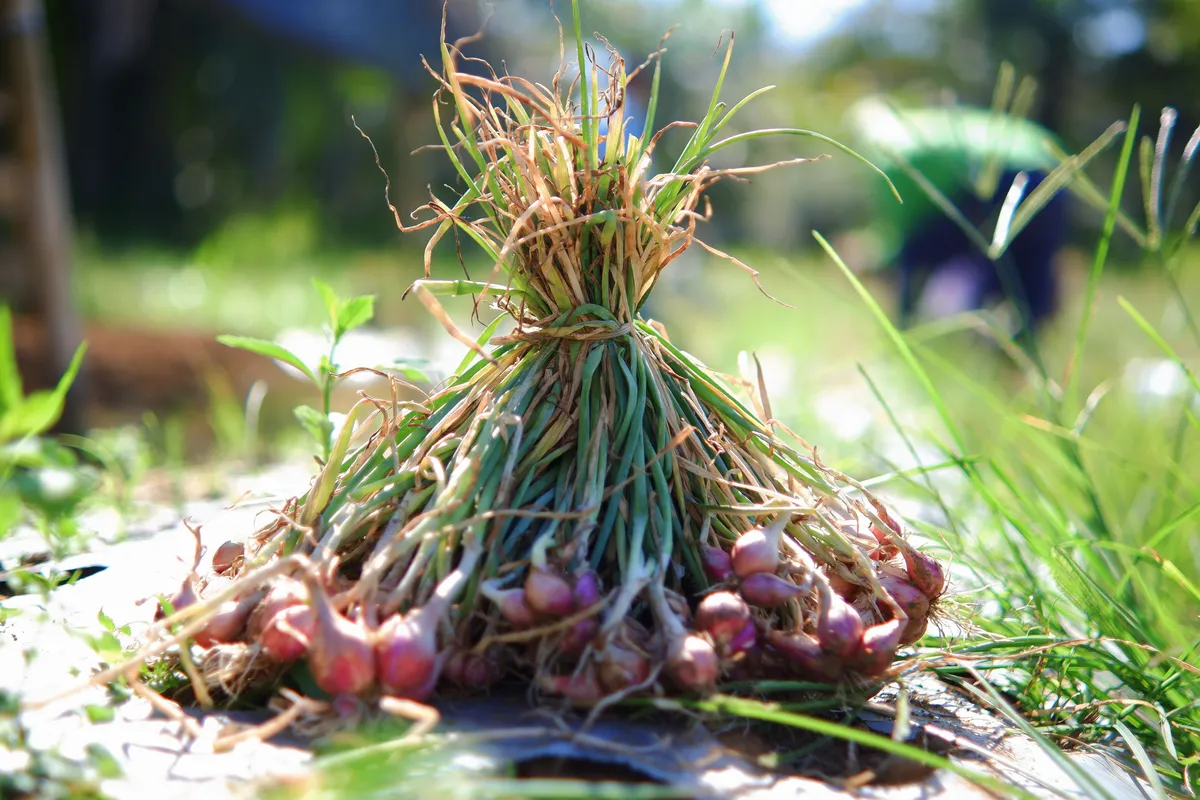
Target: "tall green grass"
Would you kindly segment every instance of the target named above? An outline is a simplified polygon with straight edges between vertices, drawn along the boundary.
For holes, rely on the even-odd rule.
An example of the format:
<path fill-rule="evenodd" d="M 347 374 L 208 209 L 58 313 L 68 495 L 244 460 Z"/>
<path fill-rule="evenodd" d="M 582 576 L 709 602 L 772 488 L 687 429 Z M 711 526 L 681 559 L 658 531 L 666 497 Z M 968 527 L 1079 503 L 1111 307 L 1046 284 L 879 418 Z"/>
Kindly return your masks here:
<path fill-rule="evenodd" d="M 807 296 L 802 314 L 746 309 L 753 292 L 738 293 L 724 275 L 710 275 L 725 301 L 724 325 L 690 324 L 680 306 L 665 316 L 674 335 L 690 350 L 720 353 L 713 366 L 728 370 L 738 349 L 786 344 L 795 373 L 788 396 L 772 397 L 777 414 L 819 444 L 836 465 L 856 456 L 855 473 L 874 462 L 892 498 L 907 497 L 926 510 L 912 521 L 952 556 L 966 629 L 933 630 L 923 643 L 931 668 L 1028 729 L 1090 797 L 1105 792 L 1061 753 L 1072 750 L 1104 751 L 1118 759 L 1158 796 L 1190 792 L 1200 745 L 1200 427 L 1200 385 L 1191 366 L 1200 355 L 1200 337 L 1192 304 L 1198 286 L 1191 243 L 1199 211 L 1179 208 L 1178 199 L 1196 149 L 1194 134 L 1173 175 L 1166 175 L 1170 113 L 1165 111 L 1157 138 L 1138 138 L 1138 111 L 1133 109 L 1107 191 L 1079 171 L 1070 180 L 1088 186 L 1105 216 L 1081 288 L 1054 327 L 1026 352 L 1009 342 L 987 313 L 936 323 L 906 332 L 897 331 L 883 302 L 818 233 L 817 240 L 837 269 L 810 264 L 777 270 L 771 290 L 785 300 Z M 827 388 L 848 376 L 868 379 L 855 393 L 875 397 L 879 420 L 861 440 L 895 445 L 884 453 L 832 443 L 814 409 Z M 1132 277 L 1106 273 L 1114 230 L 1143 246 L 1146 258 Z M 1144 392 L 1128 380 L 1127 368 L 1133 359 L 1160 359 L 1155 368 L 1175 385 Z M 1134 204 L 1128 174 L 1142 174 L 1144 229 L 1120 210 Z M 746 262 L 763 265 L 762 254 L 739 254 Z"/>
<path fill-rule="evenodd" d="M 1128 392 L 1080 385 L 1081 367 L 1087 363 L 1098 293 L 1136 139 L 1137 111 L 1135 107 L 1112 184 L 1108 212 L 1095 252 L 1084 304 L 1072 345 L 1058 365 L 1042 346 L 1018 362 L 1024 377 L 1020 392 L 979 383 L 964 367 L 929 343 L 896 331 L 887 315 L 818 234 L 818 239 L 860 294 L 939 417 L 944 458 L 957 461 L 977 507 L 971 520 L 925 525 L 925 533 L 946 543 L 976 587 L 978 634 L 949 648 L 957 659 L 936 668 L 945 678 L 975 683 L 980 675 L 1006 692 L 1035 729 L 1064 747 L 1111 751 L 1141 774 L 1157 795 L 1191 791 L 1190 773 L 1200 756 L 1200 460 L 1195 453 L 1200 386 L 1175 347 L 1195 350 L 1200 340 L 1188 325 L 1175 338 L 1162 333 L 1128 300 L 1107 298 L 1106 325 L 1122 325 L 1122 337 L 1144 337 L 1189 378 L 1182 395 L 1149 408 Z M 1176 269 L 1194 225 L 1173 231 L 1149 198 L 1146 244 L 1160 273 L 1142 278 L 1164 284 L 1163 302 L 1190 320 L 1192 315 Z M 908 489 L 944 507 L 937 481 L 910 480 Z M 946 402 L 946 387 L 976 396 L 973 404 Z M 1161 175 L 1162 147 L 1150 166 L 1143 146 L 1142 172 Z M 1190 166 L 1190 152 L 1177 178 Z"/>

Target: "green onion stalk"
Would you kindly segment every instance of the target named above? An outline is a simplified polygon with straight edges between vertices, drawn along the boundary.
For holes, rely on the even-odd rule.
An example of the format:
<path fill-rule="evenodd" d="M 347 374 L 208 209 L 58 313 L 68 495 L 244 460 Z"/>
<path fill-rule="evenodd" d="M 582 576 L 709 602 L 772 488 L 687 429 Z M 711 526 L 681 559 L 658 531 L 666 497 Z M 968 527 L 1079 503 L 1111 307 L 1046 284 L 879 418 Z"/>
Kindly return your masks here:
<path fill-rule="evenodd" d="M 775 166 L 716 169 L 708 158 L 728 145 L 766 135 L 811 136 L 856 156 L 829 138 L 799 128 L 721 135 L 733 116 L 762 90 L 729 108 L 718 100 L 733 46 L 730 40 L 709 108 L 699 123 L 672 123 L 653 133 L 662 50 L 637 70 L 653 70 L 644 139 L 625 131 L 625 93 L 631 77 L 617 53 L 605 71 L 579 47 L 580 72 L 560 71 L 548 87 L 514 76 L 468 74 L 457 69 L 458 49 L 443 42 L 439 90 L 433 104 L 442 144 L 465 189 L 452 202 L 433 199 L 407 231 L 430 230 L 423 277 L 410 290 L 472 351 L 455 375 L 423 402 L 365 398 L 351 413 L 313 485 L 256 535 L 224 576 L 235 580 L 218 600 L 237 604 L 240 581 L 262 596 L 240 633 L 212 647 L 198 670 L 209 691 L 260 689 L 302 664 L 325 694 L 424 700 L 444 691 L 481 691 L 507 680 L 533 687 L 536 694 L 591 705 L 638 694 L 705 694 L 729 682 L 790 678 L 833 687 L 877 682 L 894 670 L 898 648 L 919 638 L 946 581 L 938 563 L 908 543 L 894 517 L 861 484 L 821 463 L 814 450 L 768 417 L 764 399 L 713 372 L 671 342 L 665 329 L 638 314 L 665 268 L 694 243 L 699 202 L 713 182 Z M 478 280 L 438 281 L 431 276 L 432 252 L 446 234 L 464 234 L 484 251 L 494 267 Z M 494 323 L 475 341 L 454 328 L 435 297 L 441 293 L 485 298 L 516 324 L 505 336 Z M 652 157 L 664 130 L 690 130 L 690 137 L 669 172 L 649 174 Z"/>

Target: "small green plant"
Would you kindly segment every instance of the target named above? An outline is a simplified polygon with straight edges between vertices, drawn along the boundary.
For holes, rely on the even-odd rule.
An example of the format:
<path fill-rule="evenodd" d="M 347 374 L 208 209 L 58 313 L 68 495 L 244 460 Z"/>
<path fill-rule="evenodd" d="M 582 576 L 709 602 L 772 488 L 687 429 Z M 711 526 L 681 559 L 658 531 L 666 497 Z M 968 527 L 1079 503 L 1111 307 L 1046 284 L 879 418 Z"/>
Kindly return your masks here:
<path fill-rule="evenodd" d="M 67 369 L 54 389 L 38 391 L 24 396 L 22 381 L 17 368 L 15 348 L 13 341 L 11 312 L 7 306 L 0 306 L 0 443 L 38 436 L 49 430 L 61 415 L 67 393 L 77 374 L 87 345 L 82 343 L 75 353 Z"/>
<path fill-rule="evenodd" d="M 119 764 L 107 750 L 98 744 L 88 745 L 84 761 L 70 759 L 51 749 L 41 750 L 30 747 L 27 730 L 20 720 L 20 700 L 12 694 L 0 692 L 0 797 L 27 798 L 39 800 L 58 800 L 62 798 L 99 798 L 104 796 L 100 788 L 102 780 L 121 777 L 122 772 Z"/>
<path fill-rule="evenodd" d="M 142 481 L 148 471 L 158 464 L 159 456 L 150 437 L 150 431 L 142 426 L 129 424 L 118 427 L 95 430 L 86 438 L 69 435 L 61 437 L 62 442 L 77 450 L 87 453 L 92 460 L 100 465 L 100 470 L 106 481 L 98 491 L 125 519 L 135 513 L 134 490 Z"/>
<path fill-rule="evenodd" d="M 211 368 L 204 377 L 209 396 L 209 424 L 215 436 L 215 457 L 219 460 L 235 459 L 249 466 L 259 466 L 265 457 L 259 429 L 260 412 L 268 389 L 268 383 L 261 379 L 254 382 L 243 400 L 236 395 L 228 374 Z"/>
<path fill-rule="evenodd" d="M 0 449 L 0 508 L 4 516 L 0 521 L 0 537 L 9 532 L 22 517 L 28 517 L 37 528 L 55 555 L 60 557 L 79 548 L 85 537 L 76 517 L 80 509 L 98 487 L 101 477 L 96 469 L 81 462 L 73 450 L 48 439 L 26 439 Z"/>
<path fill-rule="evenodd" d="M 368 295 L 339 299 L 331 286 L 315 278 L 313 282 L 324 301 L 328 314 L 327 334 L 329 349 L 314 367 L 307 364 L 299 356 L 275 342 L 244 336 L 220 335 L 218 341 L 228 346 L 242 349 L 275 359 L 295 368 L 320 390 L 323 407 L 319 410 L 307 405 L 299 405 L 293 410 L 296 418 L 318 443 L 323 461 L 330 455 L 335 424 L 331 411 L 332 393 L 338 379 L 339 366 L 336 360 L 337 347 L 347 333 L 371 320 L 374 314 L 374 296 Z"/>
<path fill-rule="evenodd" d="M 42 437 L 60 417 L 67 393 L 77 374 L 86 348 L 83 344 L 77 349 L 67 369 L 53 389 L 26 394 L 17 368 L 10 309 L 0 305 L 0 538 L 11 530 L 27 512 L 31 515 L 57 554 L 64 553 L 79 536 L 74 512 L 94 489 L 98 480 L 95 471 L 82 465 L 72 450 Z"/>

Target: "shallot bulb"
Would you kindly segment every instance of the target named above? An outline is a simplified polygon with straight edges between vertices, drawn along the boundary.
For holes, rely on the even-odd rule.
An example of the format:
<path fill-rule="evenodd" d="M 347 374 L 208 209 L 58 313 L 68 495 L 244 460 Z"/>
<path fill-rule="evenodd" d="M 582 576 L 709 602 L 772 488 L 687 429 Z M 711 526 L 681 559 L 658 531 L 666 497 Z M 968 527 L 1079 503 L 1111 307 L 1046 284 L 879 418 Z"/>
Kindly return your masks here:
<path fill-rule="evenodd" d="M 467 662 L 472 655 L 469 650 L 456 650 L 447 658 L 442 671 L 442 676 L 448 680 L 458 684 L 465 684 L 465 670 Z"/>
<path fill-rule="evenodd" d="M 214 554 L 212 561 L 213 568 L 216 573 L 221 574 L 230 571 L 237 561 L 244 559 L 245 548 L 243 542 L 227 541 L 218 547 Z"/>
<path fill-rule="evenodd" d="M 259 641 L 263 650 L 270 658 L 283 663 L 291 662 L 303 656 L 307 651 L 315 633 L 316 617 L 312 607 L 308 605 L 294 605 L 281 608 L 265 623 L 259 636 Z"/>
<path fill-rule="evenodd" d="M 572 588 L 564 577 L 547 569 L 531 568 L 524 586 L 526 602 L 533 611 L 546 616 L 559 617 L 571 614 L 574 609 L 574 598 Z"/>
<path fill-rule="evenodd" d="M 908 625 L 901 635 L 900 644 L 902 646 L 915 643 L 923 637 L 927 630 L 929 622 L 929 617 L 919 619 L 918 624 L 913 625 L 914 621 L 910 620 Z"/>
<path fill-rule="evenodd" d="M 500 664 L 492 658 L 486 655 L 472 653 L 468 657 L 463 667 L 463 683 L 466 687 L 477 690 L 485 689 L 493 685 L 500 680 L 503 675 Z"/>
<path fill-rule="evenodd" d="M 588 617 L 575 623 L 564 635 L 559 644 L 559 650 L 568 657 L 576 657 L 582 654 L 586 648 L 598 634 L 600 627 L 598 620 L 594 617 Z"/>
<path fill-rule="evenodd" d="M 649 661 L 642 654 L 612 642 L 599 656 L 598 676 L 601 684 L 607 691 L 614 692 L 642 683 L 648 678 L 650 671 Z"/>
<path fill-rule="evenodd" d="M 572 594 L 574 610 L 578 611 L 590 608 L 598 603 L 601 598 L 601 589 L 598 575 L 592 570 L 582 570 L 576 574 Z"/>
<path fill-rule="evenodd" d="M 710 594 L 703 599 L 696 608 L 695 625 L 698 630 L 710 635 L 715 643 L 724 644 L 739 634 L 750 620 L 750 610 L 746 602 L 740 597 L 727 590 Z"/>
<path fill-rule="evenodd" d="M 442 579 L 424 606 L 393 617 L 382 625 L 375 638 L 374 664 L 380 685 L 392 695 L 419 701 L 429 696 L 436 687 L 444 661 L 437 649 L 437 628 L 447 615 L 454 599 L 466 585 L 479 555 L 479 549 L 468 547 L 456 569 Z M 481 680 L 480 666 L 472 666 L 469 661 L 464 667 L 464 680 L 470 675 Z M 487 665 L 483 664 L 482 672 L 487 673 Z"/>
<path fill-rule="evenodd" d="M 485 582 L 480 585 L 480 590 L 483 595 L 496 604 L 505 620 L 517 628 L 531 627 L 536 621 L 536 614 L 526 601 L 526 594 L 524 588 L 502 589 L 498 588 L 493 582 Z"/>
<path fill-rule="evenodd" d="M 780 631 L 772 631 L 768 636 L 768 643 L 786 658 L 807 677 L 826 682 L 837 682 L 842 668 L 840 660 L 826 653 L 814 638 L 803 632 L 787 633 Z"/>
<path fill-rule="evenodd" d="M 650 599 L 665 644 L 666 656 L 665 670 L 670 679 L 682 690 L 703 693 L 713 689 L 720 674 L 720 659 L 710 639 L 718 637 L 726 639 L 735 634 L 740 627 L 749 622 L 749 610 L 741 599 L 729 592 L 718 592 L 705 598 L 697 609 L 696 618 L 702 632 L 689 634 L 678 616 L 672 609 L 662 584 L 651 584 Z"/>
<path fill-rule="evenodd" d="M 711 644 L 703 638 L 693 634 L 677 640 L 673 644 L 667 658 L 666 671 L 675 684 L 686 691 L 703 692 L 709 690 L 715 685 L 719 671 L 719 662 L 716 652 Z"/>
<path fill-rule="evenodd" d="M 900 645 L 900 638 L 905 626 L 900 619 L 895 619 L 869 627 L 864 631 L 859 649 L 853 663 L 854 668 L 866 676 L 876 676 L 885 672 L 891 664 Z"/>
<path fill-rule="evenodd" d="M 594 704 L 604 697 L 604 692 L 599 683 L 595 670 L 590 667 L 576 674 L 563 676 L 539 676 L 539 684 L 544 691 L 564 696 L 573 702 L 583 704 Z"/>
<path fill-rule="evenodd" d="M 306 580 L 311 603 L 315 613 L 315 624 L 308 655 L 309 667 L 318 686 L 331 695 L 346 694 L 358 694 L 370 688 L 375 678 L 375 658 L 366 627 L 360 622 L 352 622 L 334 609 L 319 582 L 311 577 Z"/>
<path fill-rule="evenodd" d="M 219 644 L 225 644 L 235 641 L 245 628 L 248 618 L 259 600 L 260 596 L 252 596 L 238 600 L 227 601 L 221 604 L 202 630 L 194 635 L 193 640 L 197 645 L 207 648 Z"/>
<path fill-rule="evenodd" d="M 856 652 L 861 642 L 863 631 L 863 622 L 857 611 L 842 598 L 830 590 L 827 584 L 820 584 L 821 598 L 816 627 L 817 638 L 823 651 L 839 659 L 848 659 Z"/>
<path fill-rule="evenodd" d="M 771 573 L 755 573 L 742 580 L 739 590 L 743 598 L 752 605 L 762 608 L 773 608 L 784 605 L 788 602 L 804 593 L 803 588 L 783 578 Z"/>
<path fill-rule="evenodd" d="M 708 578 L 714 582 L 719 583 L 727 581 L 734 573 L 731 555 L 721 548 L 707 545 L 700 545 L 700 558 L 702 567 Z"/>
<path fill-rule="evenodd" d="M 725 652 L 727 656 L 731 657 L 739 654 L 748 652 L 753 649 L 757 642 L 758 638 L 758 633 L 757 628 L 753 620 L 749 618 L 741 631 L 730 640 L 725 647 Z"/>
<path fill-rule="evenodd" d="M 275 615 L 284 609 L 294 606 L 308 607 L 307 591 L 302 583 L 289 578 L 285 578 L 272 585 L 265 598 L 251 616 L 248 626 L 247 635 L 248 640 L 253 640 L 259 637 Z"/>
<path fill-rule="evenodd" d="M 439 675 L 436 641 L 437 618 L 428 614 L 426 609 L 418 609 L 403 615 L 395 615 L 385 622 L 378 631 L 375 644 L 375 670 L 380 684 L 390 695 L 423 701 L 432 691 Z"/>
<path fill-rule="evenodd" d="M 184 581 L 180 590 L 168 601 L 173 614 L 199 601 L 198 593 L 195 587 L 195 578 L 193 572 Z M 155 622 L 166 618 L 166 608 L 161 604 L 155 615 Z"/>
<path fill-rule="evenodd" d="M 933 557 L 910 546 L 903 550 L 903 556 L 906 563 L 908 574 L 914 585 L 931 598 L 937 598 L 945 591 L 946 585 L 945 573 L 940 565 Z"/>
<path fill-rule="evenodd" d="M 767 526 L 755 528 L 742 534 L 735 542 L 731 551 L 731 560 L 733 569 L 739 576 L 744 577 L 758 573 L 774 573 L 780 564 L 779 551 L 780 537 L 791 517 L 787 512 L 781 514 Z"/>
<path fill-rule="evenodd" d="M 907 618 L 906 623 L 900 635 L 900 645 L 907 645 L 918 640 L 924 633 L 931 601 L 927 595 L 910 582 L 907 576 L 887 571 L 879 576 L 880 584 L 903 611 Z"/>
<path fill-rule="evenodd" d="M 457 650 L 446 661 L 441 673 L 445 679 L 470 688 L 487 688 L 504 676 L 497 659 L 491 650 L 484 654 L 467 650 Z"/>

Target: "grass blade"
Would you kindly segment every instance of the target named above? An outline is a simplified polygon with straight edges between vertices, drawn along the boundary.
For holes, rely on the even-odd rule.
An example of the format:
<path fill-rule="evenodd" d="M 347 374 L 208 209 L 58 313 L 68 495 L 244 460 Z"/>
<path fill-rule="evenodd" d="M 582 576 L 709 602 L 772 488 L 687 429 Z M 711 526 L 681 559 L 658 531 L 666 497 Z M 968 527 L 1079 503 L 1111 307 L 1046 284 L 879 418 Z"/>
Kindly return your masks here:
<path fill-rule="evenodd" d="M 1036 797 L 1024 790 L 963 766 L 953 760 L 881 735 L 821 718 L 784 711 L 776 704 L 722 695 L 718 695 L 706 700 L 694 701 L 678 701 L 678 705 L 704 711 L 722 713 L 791 727 L 877 749 L 892 755 L 903 757 L 934 769 L 944 769 L 991 791 L 1028 800 Z M 671 700 L 664 702 L 675 705 Z"/>
<path fill-rule="evenodd" d="M 953 420 L 943 399 L 936 389 L 928 374 L 917 360 L 915 355 L 902 334 L 889 319 L 888 315 L 820 233 L 814 230 L 813 236 L 846 277 L 896 347 L 904 361 L 923 388 L 933 404 L 938 414 L 954 441 L 960 456 L 966 453 L 965 443 Z"/>
<path fill-rule="evenodd" d="M 1148 236 L 1147 243 L 1147 249 L 1152 252 L 1157 252 L 1161 243 L 1161 237 L 1158 225 L 1158 219 L 1153 207 L 1152 181 L 1151 176 L 1153 156 L 1153 146 L 1148 136 L 1143 136 L 1139 143 L 1139 170 L 1143 199 L 1143 208 Z"/>
<path fill-rule="evenodd" d="M 999 258 L 1006 251 L 1008 246 L 1051 198 L 1071 182 L 1075 175 L 1083 170 L 1088 163 L 1107 148 L 1124 127 L 1124 123 L 1117 122 L 1113 125 L 1082 152 L 1068 159 L 1054 168 L 1020 206 L 1014 216 L 1008 237 L 1000 247 L 988 247 L 988 255 L 994 260 Z"/>
<path fill-rule="evenodd" d="M 1149 199 L 1151 219 L 1153 220 L 1152 237 L 1156 249 L 1161 242 L 1161 238 L 1164 227 L 1161 199 L 1162 191 L 1162 175 L 1171 133 L 1177 118 L 1175 109 L 1168 107 L 1164 107 L 1160 117 L 1160 127 L 1158 136 L 1155 146 L 1153 163 L 1150 179 L 1150 195 Z"/>
<path fill-rule="evenodd" d="M 897 189 L 885 172 L 868 159 L 846 145 L 828 136 L 807 129 L 791 128 L 772 128 L 752 131 L 735 135 L 709 145 L 697 156 L 697 160 L 701 160 L 711 154 L 734 144 L 768 136 L 783 135 L 791 135 L 812 138 L 833 146 L 872 169 L 886 181 L 893 194 L 899 202 L 903 201 Z"/>
<path fill-rule="evenodd" d="M 1108 207 L 1101 236 L 1096 246 L 1081 318 L 1073 350 L 1068 358 L 1063 383 L 1065 387 L 1064 396 L 1066 402 L 1070 403 L 1074 395 L 1077 378 L 1076 366 L 1083 353 L 1098 290 L 1099 280 L 1105 266 L 1119 208 L 1140 116 L 1140 108 L 1136 104 L 1132 109 L 1121 154 L 1117 164 L 1108 202 Z"/>
<path fill-rule="evenodd" d="M 983 689 L 968 683 L 960 685 L 971 694 L 999 711 L 1007 720 L 1040 745 L 1042 749 L 1075 783 L 1080 789 L 1086 789 L 1089 797 L 1116 800 L 1083 769 L 1038 731 L 1019 713 L 1011 706 L 979 671 L 969 665 L 964 666 Z"/>
<path fill-rule="evenodd" d="M 1171 186 L 1164 219 L 1167 225 L 1173 220 L 1182 190 L 1192 166 L 1194 154 L 1200 145 L 1200 126 L 1196 127 L 1186 143 L 1179 166 L 1172 179 Z"/>
<path fill-rule="evenodd" d="M 1192 370 L 1188 367 L 1171 346 L 1158 332 L 1134 307 L 1131 303 L 1122 296 L 1118 296 L 1117 300 L 1119 305 L 1126 311 L 1140 328 L 1154 341 L 1167 357 L 1179 367 L 1197 393 L 1200 394 L 1200 381 Z"/>
<path fill-rule="evenodd" d="M 1126 725 L 1119 721 L 1115 721 L 1114 726 L 1130 749 L 1150 784 L 1154 797 L 1158 800 L 1167 800 L 1165 789 L 1151 759 L 1140 741 Z"/>
<path fill-rule="evenodd" d="M 987 133 L 989 140 L 1003 124 L 1002 120 L 1011 101 L 1015 77 L 1015 70 L 1011 62 L 1005 61 L 1001 63 L 994 91 Z M 981 169 L 975 186 L 977 196 L 990 197 L 994 194 L 1000 173 L 1001 152 L 996 150 L 989 153 Z"/>

